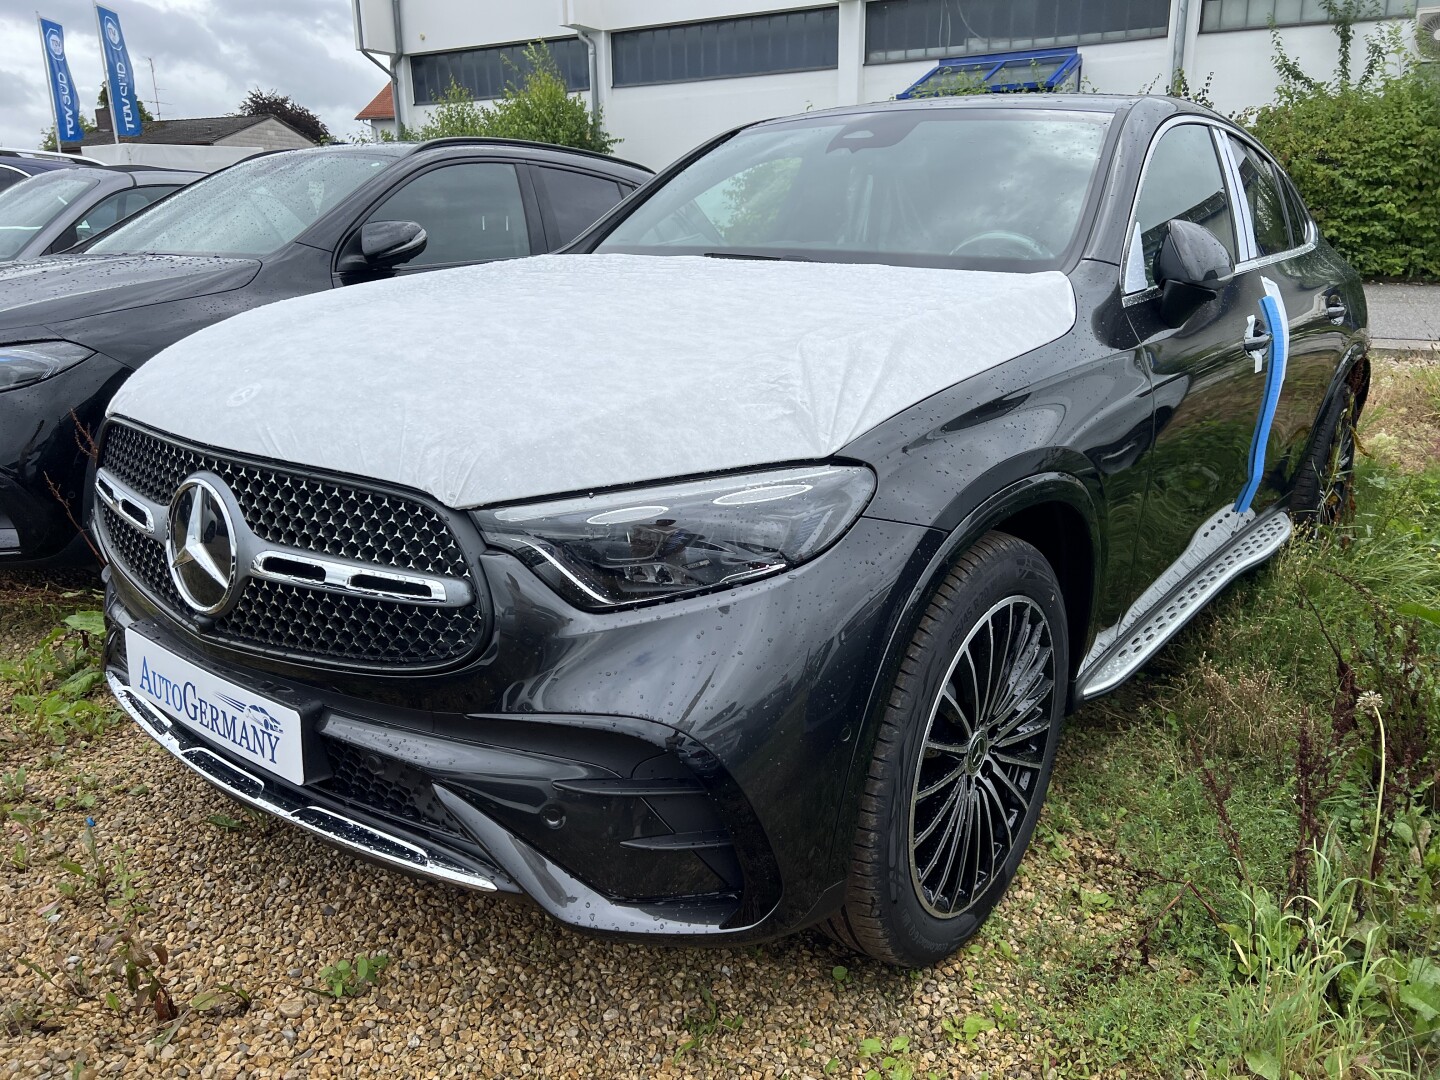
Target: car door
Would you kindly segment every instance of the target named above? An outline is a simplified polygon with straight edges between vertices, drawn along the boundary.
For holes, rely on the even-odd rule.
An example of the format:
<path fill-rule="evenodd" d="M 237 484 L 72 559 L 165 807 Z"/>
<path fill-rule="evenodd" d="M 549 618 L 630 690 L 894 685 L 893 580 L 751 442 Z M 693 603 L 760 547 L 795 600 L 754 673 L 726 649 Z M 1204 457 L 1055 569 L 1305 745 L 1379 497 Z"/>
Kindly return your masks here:
<path fill-rule="evenodd" d="M 535 185 L 549 249 L 553 250 L 571 242 L 633 190 L 633 185 L 625 184 L 606 176 L 578 169 L 547 165 L 532 164 L 529 169 Z"/>
<path fill-rule="evenodd" d="M 543 230 L 530 193 L 518 167 L 509 161 L 463 160 L 440 163 L 408 178 L 360 220 L 340 246 L 341 259 L 358 250 L 360 229 L 367 223 L 383 221 L 417 222 L 428 234 L 424 249 L 389 272 L 347 273 L 339 283 L 347 284 L 353 281 L 526 256 L 546 250 Z"/>
<path fill-rule="evenodd" d="M 1254 507 L 1261 510 L 1287 495 L 1303 462 L 1315 420 L 1348 341 L 1341 325 L 1346 311 L 1340 296 L 1345 266 L 1317 250 L 1315 230 L 1293 188 L 1280 170 L 1257 146 L 1236 132 L 1226 132 L 1226 143 L 1235 167 L 1235 179 L 1245 198 L 1237 201 L 1243 226 L 1253 241 L 1249 260 L 1239 267 L 1248 295 L 1259 297 L 1271 293 L 1286 324 L 1287 353 L 1278 383 L 1270 388 L 1278 392 L 1267 417 L 1257 417 L 1258 432 L 1265 445 L 1255 447 Z"/>
<path fill-rule="evenodd" d="M 1203 119 L 1187 117 L 1164 126 L 1151 146 L 1134 206 L 1123 275 L 1126 307 L 1140 345 L 1141 363 L 1151 371 L 1155 408 L 1155 439 L 1148 457 L 1148 487 L 1134 561 L 1137 586 L 1159 580 L 1194 542 L 1218 544 L 1226 537 L 1209 526 L 1233 507 L 1248 482 L 1250 449 L 1264 381 L 1245 345 L 1250 315 L 1259 313 L 1258 281 L 1241 273 L 1176 329 L 1161 318 L 1161 293 L 1155 282 L 1154 261 L 1173 218 L 1198 223 L 1217 237 L 1238 264 L 1247 252 L 1221 132 Z"/>

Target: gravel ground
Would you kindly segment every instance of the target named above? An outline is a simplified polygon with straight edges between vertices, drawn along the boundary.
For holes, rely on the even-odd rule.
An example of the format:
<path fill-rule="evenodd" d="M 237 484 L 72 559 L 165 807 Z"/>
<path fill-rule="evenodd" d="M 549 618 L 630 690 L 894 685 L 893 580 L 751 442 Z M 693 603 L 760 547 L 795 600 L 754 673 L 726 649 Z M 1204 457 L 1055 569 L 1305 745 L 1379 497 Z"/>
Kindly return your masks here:
<path fill-rule="evenodd" d="M 1040 1076 L 1046 1036 L 1023 1021 L 1027 1008 L 1044 990 L 1024 983 L 1016 958 L 1036 940 L 1137 939 L 1119 914 L 1081 911 L 1078 889 L 1125 891 L 1127 875 L 1104 862 L 1098 843 L 1071 832 L 1062 845 L 1037 845 L 1004 907 L 975 944 L 943 967 L 915 974 L 855 959 L 814 931 L 759 947 L 716 950 L 642 947 L 587 938 L 554 923 L 533 907 L 419 881 L 359 861 L 281 823 L 249 816 L 175 762 L 127 722 L 92 744 L 59 752 L 22 741 L 0 742 L 0 774 L 28 768 L 22 804 L 48 811 L 30 842 L 30 870 L 6 858 L 0 879 L 0 1009 L 40 1011 L 46 1030 L 19 1031 L 0 1013 L 0 1076 L 330 1077 L 353 1076 L 859 1076 L 875 1061 L 861 1061 L 860 1040 L 909 1038 L 907 1057 L 919 1077 Z M 234 984 L 251 996 L 248 1010 L 231 1003 L 184 1016 L 171 1042 L 157 1047 L 154 1013 L 132 1008 L 122 980 L 106 963 L 104 934 L 114 917 L 89 888 L 62 899 L 60 858 L 84 861 L 81 836 L 89 814 L 101 856 L 123 851 L 149 911 L 137 918 L 143 936 L 167 950 L 161 975 L 178 1007 L 205 991 Z M 310 991 L 324 966 L 359 953 L 385 953 L 393 960 L 368 993 L 338 1002 Z M 948 1039 L 941 1023 L 996 1011 L 997 1004 L 1014 1017 L 971 1041 Z M 3 852 L 26 833 L 11 821 Z M 120 997 L 120 1012 L 104 1003 L 110 990 Z M 11 621 L 0 594 L 0 624 Z M 72 804 L 88 792 L 94 806 Z"/>

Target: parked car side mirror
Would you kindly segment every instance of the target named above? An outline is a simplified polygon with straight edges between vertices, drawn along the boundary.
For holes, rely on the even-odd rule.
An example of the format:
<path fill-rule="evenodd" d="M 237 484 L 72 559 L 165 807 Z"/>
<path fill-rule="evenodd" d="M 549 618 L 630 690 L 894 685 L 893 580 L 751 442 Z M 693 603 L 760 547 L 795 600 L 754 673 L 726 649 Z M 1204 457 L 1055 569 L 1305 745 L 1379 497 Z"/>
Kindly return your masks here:
<path fill-rule="evenodd" d="M 372 221 L 363 225 L 358 235 L 358 253 L 353 241 L 348 255 L 341 260 L 341 272 L 350 272 L 367 269 L 376 270 L 390 270 L 423 252 L 428 242 L 426 230 L 414 221 Z"/>
<path fill-rule="evenodd" d="M 1183 219 L 1173 219 L 1166 225 L 1166 235 L 1155 258 L 1154 277 L 1162 292 L 1160 315 L 1163 321 L 1171 327 L 1179 327 L 1204 304 L 1216 298 L 1234 278 L 1235 268 L 1230 254 L 1218 238 L 1203 226 Z"/>

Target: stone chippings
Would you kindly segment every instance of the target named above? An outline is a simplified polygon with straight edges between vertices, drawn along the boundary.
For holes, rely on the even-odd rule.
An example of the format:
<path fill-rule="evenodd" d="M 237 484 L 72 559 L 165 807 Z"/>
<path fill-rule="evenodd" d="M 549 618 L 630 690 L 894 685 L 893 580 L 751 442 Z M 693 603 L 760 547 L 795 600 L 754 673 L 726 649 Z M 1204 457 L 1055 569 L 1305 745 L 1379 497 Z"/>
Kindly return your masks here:
<path fill-rule="evenodd" d="M 814 931 L 757 947 L 710 949 L 641 946 L 588 938 L 554 923 L 533 907 L 408 878 L 337 852 L 296 829 L 268 820 L 227 832 L 206 820 L 212 815 L 246 816 L 128 725 L 46 764 L 47 749 L 0 743 L 0 771 L 29 762 L 28 804 L 43 806 L 74 790 L 76 776 L 94 775 L 96 835 L 102 849 L 128 850 L 152 911 L 140 918 L 143 930 L 171 952 L 164 974 L 178 1005 L 205 989 L 232 982 L 253 996 L 243 1015 L 196 1014 L 167 1047 L 155 1048 L 153 1018 L 104 1007 L 105 989 L 124 989 L 95 952 L 101 924 L 95 901 L 65 901 L 53 925 L 42 912 L 57 897 L 58 856 L 21 872 L 5 857 L 0 875 L 0 1006 L 37 999 L 54 1010 L 57 1032 L 17 1034 L 0 1024 L 0 1077 L 292 1078 L 477 1076 L 604 1077 L 722 1076 L 820 1078 L 832 1056 L 841 1061 L 833 1076 L 862 1076 L 859 1041 L 907 1035 L 917 1075 L 1038 1077 L 1045 1033 L 1022 1021 L 1016 1031 L 987 1033 L 973 1045 L 953 1044 L 942 1034 L 942 1020 L 986 1011 L 994 1001 L 1021 1012 L 1043 992 L 1009 959 L 1042 923 L 1085 922 L 1063 898 L 1075 885 L 1056 877 L 1056 895 L 1037 895 L 1035 872 L 1021 878 L 985 939 L 944 966 L 917 975 L 857 960 Z M 360 952 L 387 953 L 393 962 L 370 993 L 336 1003 L 308 990 L 326 964 Z M 51 972 L 80 966 L 92 974 L 93 999 L 69 1002 L 19 963 L 23 958 Z M 735 1031 L 722 1026 L 685 1052 L 689 1019 L 707 1016 L 701 988 L 712 996 L 720 1020 L 742 1019 Z M 68 857 L 78 858 L 85 810 L 59 810 L 49 820 Z M 831 975 L 837 963 L 850 968 L 844 986 Z"/>

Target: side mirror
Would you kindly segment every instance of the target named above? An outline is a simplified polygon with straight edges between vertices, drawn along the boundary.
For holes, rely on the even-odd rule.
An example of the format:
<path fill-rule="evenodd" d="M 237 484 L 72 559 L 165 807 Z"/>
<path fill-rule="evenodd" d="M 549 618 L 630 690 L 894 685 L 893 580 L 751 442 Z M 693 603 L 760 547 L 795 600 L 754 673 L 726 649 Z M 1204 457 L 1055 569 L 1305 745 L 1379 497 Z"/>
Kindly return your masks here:
<path fill-rule="evenodd" d="M 342 259 L 341 271 L 351 272 L 365 269 L 388 270 L 407 261 L 423 252 L 429 240 L 425 229 L 413 221 L 374 221 L 363 224 L 358 235 L 358 252 L 353 252 Z"/>
<path fill-rule="evenodd" d="M 1180 327 L 1203 305 L 1216 298 L 1233 279 L 1235 270 L 1231 256 L 1219 239 L 1201 225 L 1182 219 L 1172 219 L 1166 226 L 1167 233 L 1155 258 L 1155 280 L 1162 290 L 1160 315 L 1163 321 L 1171 327 Z"/>

